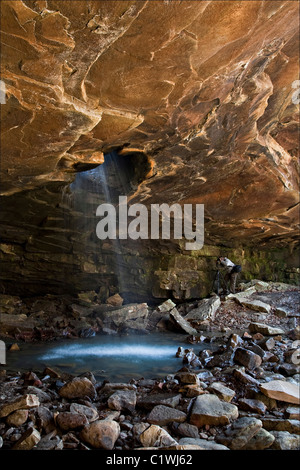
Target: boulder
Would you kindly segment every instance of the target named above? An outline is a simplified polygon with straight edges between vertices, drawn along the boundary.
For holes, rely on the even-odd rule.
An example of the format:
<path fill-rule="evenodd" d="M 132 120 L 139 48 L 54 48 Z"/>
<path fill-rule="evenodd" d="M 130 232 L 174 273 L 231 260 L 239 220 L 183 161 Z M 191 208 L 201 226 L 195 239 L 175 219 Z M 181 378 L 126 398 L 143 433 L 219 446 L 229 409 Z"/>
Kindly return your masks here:
<path fill-rule="evenodd" d="M 94 398 L 96 395 L 96 391 L 91 381 L 85 377 L 76 377 L 61 387 L 59 391 L 59 395 L 64 398 L 71 399 L 82 398 L 87 397 Z"/>
<path fill-rule="evenodd" d="M 260 356 L 249 350 L 244 348 L 238 347 L 235 351 L 233 359 L 234 359 L 234 361 L 244 366 L 248 369 L 254 369 L 260 366 L 262 362 L 262 360 Z"/>
<path fill-rule="evenodd" d="M 151 425 L 151 426 L 141 433 L 139 437 L 140 441 L 144 447 L 153 447 L 157 448 L 173 446 L 178 444 L 176 440 L 164 429 L 159 426 L 155 425 Z"/>
<path fill-rule="evenodd" d="M 97 316 L 102 320 L 104 328 L 115 329 L 127 329 L 125 328 L 141 330 L 146 329 L 147 325 L 148 315 L 148 306 L 145 302 L 140 304 L 130 304 L 118 307 L 112 307 L 108 306 L 104 309 L 100 306 L 94 310 Z"/>
<path fill-rule="evenodd" d="M 263 415 L 264 415 L 267 409 L 266 405 L 261 401 L 256 399 L 245 398 L 241 398 L 238 403 L 238 405 L 239 409 L 256 413 Z"/>
<path fill-rule="evenodd" d="M 249 325 L 249 328 L 250 332 L 257 333 L 257 332 L 262 334 L 263 335 L 268 335 L 272 336 L 275 335 L 279 335 L 284 334 L 284 332 L 281 328 L 277 328 L 269 326 L 270 325 L 255 322 L 251 322 Z"/>
<path fill-rule="evenodd" d="M 47 407 L 43 406 L 39 406 L 36 411 L 38 427 L 42 429 L 47 435 L 55 429 L 55 425 L 53 413 Z"/>
<path fill-rule="evenodd" d="M 13 445 L 12 449 L 15 450 L 30 450 L 37 445 L 41 438 L 41 436 L 39 432 L 34 428 L 33 427 L 29 427 L 22 435 L 20 439 Z"/>
<path fill-rule="evenodd" d="M 152 424 L 163 426 L 167 425 L 173 422 L 177 422 L 181 423 L 185 421 L 187 417 L 186 413 L 176 409 L 163 405 L 156 405 L 152 410 L 147 417 L 147 421 Z"/>
<path fill-rule="evenodd" d="M 120 428 L 119 424 L 115 421 L 111 420 L 97 420 L 85 426 L 80 433 L 80 437 L 83 441 L 89 445 L 94 448 L 99 448 L 108 450 L 112 450 L 119 436 L 120 432 Z"/>
<path fill-rule="evenodd" d="M 163 313 L 168 312 L 173 309 L 176 305 L 171 299 L 169 299 L 167 300 L 157 307 L 157 309 L 158 311 Z"/>
<path fill-rule="evenodd" d="M 197 330 L 193 328 L 189 322 L 183 317 L 179 314 L 178 310 L 174 307 L 169 313 L 169 323 L 172 327 L 174 329 L 180 332 L 190 334 L 188 335 L 193 335 L 197 334 Z"/>
<path fill-rule="evenodd" d="M 270 418 L 264 417 L 266 418 L 261 418 L 263 425 L 263 427 L 269 431 L 274 431 L 272 430 L 281 431 L 285 431 L 296 434 L 300 434 L 300 423 L 298 419 L 286 419 L 274 418 Z"/>
<path fill-rule="evenodd" d="M 274 441 L 271 448 L 273 450 L 300 450 L 300 436 L 296 434 L 292 434 L 286 431 L 270 431 L 270 432 L 274 437 Z"/>
<path fill-rule="evenodd" d="M 28 409 L 33 408 L 39 406 L 39 400 L 37 396 L 32 394 L 26 394 L 20 397 L 19 397 L 12 401 L 1 406 L 0 411 L 0 418 L 6 417 L 7 416 L 11 413 L 17 410 L 22 409 Z"/>
<path fill-rule="evenodd" d="M 113 306 L 120 306 L 122 305 L 124 300 L 123 299 L 118 293 L 115 294 L 107 298 L 106 303 L 107 304 Z"/>
<path fill-rule="evenodd" d="M 231 426 L 226 429 L 223 433 L 217 436 L 217 442 L 219 442 L 233 450 L 242 449 L 255 434 L 262 428 L 262 421 L 253 417 L 242 417 L 233 422 Z"/>
<path fill-rule="evenodd" d="M 181 398 L 181 394 L 167 393 L 156 393 L 158 394 L 149 395 L 142 397 L 140 397 L 137 401 L 137 405 L 140 407 L 147 409 L 152 409 L 154 406 L 159 405 L 165 405 L 173 408 L 177 406 L 178 405 Z"/>
<path fill-rule="evenodd" d="M 257 311 L 264 313 L 270 313 L 271 309 L 270 305 L 264 302 L 255 299 L 251 300 L 247 298 L 239 297 L 238 299 L 236 296 L 236 300 L 237 300 L 239 304 L 252 310 Z"/>
<path fill-rule="evenodd" d="M 66 411 L 65 412 L 61 412 L 57 415 L 56 420 L 57 423 L 60 428 L 64 431 L 74 430 L 77 429 L 81 428 L 87 424 L 88 424 L 88 420 L 84 414 L 75 413 Z"/>
<path fill-rule="evenodd" d="M 184 318 L 187 320 L 201 322 L 209 319 L 213 320 L 217 311 L 221 304 L 220 298 L 217 296 L 213 296 L 210 298 L 204 299 L 198 302 L 197 307 L 189 311 L 187 315 Z"/>
<path fill-rule="evenodd" d="M 87 418 L 88 422 L 92 422 L 97 420 L 99 417 L 97 410 L 95 408 L 81 404 L 76 403 L 72 403 L 70 407 L 70 412 L 75 413 L 77 413 L 83 415 Z"/>
<path fill-rule="evenodd" d="M 220 382 L 213 382 L 207 389 L 208 391 L 216 394 L 220 399 L 225 401 L 230 403 L 232 399 L 235 395 L 235 391 L 234 391 Z"/>
<path fill-rule="evenodd" d="M 200 381 L 197 374 L 192 372 L 187 371 L 184 371 L 176 373 L 175 378 L 176 379 L 177 379 L 183 384 L 194 384 L 199 385 L 200 383 Z"/>
<path fill-rule="evenodd" d="M 221 400 L 215 395 L 211 394 L 198 395 L 193 405 L 190 418 L 190 423 L 196 425 L 198 428 L 207 425 L 225 425 L 230 423 L 230 420 L 237 419 L 238 417 L 238 410 L 237 406 Z"/>
<path fill-rule="evenodd" d="M 269 432 L 262 428 L 258 430 L 258 431 L 246 444 L 241 450 L 263 450 L 270 447 L 273 443 L 275 441 L 275 437 Z"/>
<path fill-rule="evenodd" d="M 179 445 L 185 446 L 189 445 L 193 445 L 198 446 L 200 450 L 229 450 L 229 448 L 221 444 L 219 444 L 213 441 L 209 441 L 204 439 L 196 438 L 184 437 L 186 438 L 181 438 L 179 441 Z"/>
<path fill-rule="evenodd" d="M 269 382 L 260 384 L 260 389 L 262 393 L 271 398 L 293 404 L 300 404 L 300 395 L 299 386 L 293 383 L 280 380 L 274 380 Z"/>
<path fill-rule="evenodd" d="M 176 423 L 172 424 L 172 430 L 178 435 L 183 437 L 187 437 L 198 438 L 199 436 L 199 432 L 197 427 L 187 422 L 182 422 L 184 423 Z"/>
<path fill-rule="evenodd" d="M 108 403 L 109 408 L 116 410 L 126 410 L 130 412 L 131 412 L 135 409 L 136 403 L 136 392 L 133 390 L 117 390 L 110 396 L 107 403 Z"/>
<path fill-rule="evenodd" d="M 37 450 L 62 450 L 64 447 L 64 443 L 62 439 L 57 435 L 56 436 L 56 431 L 50 433 L 45 436 L 43 436 L 34 449 Z"/>
<path fill-rule="evenodd" d="M 17 410 L 14 412 L 8 415 L 6 422 L 9 426 L 19 427 L 20 426 L 26 422 L 28 418 L 28 410 L 26 409 L 24 410 L 20 409 L 22 410 Z"/>

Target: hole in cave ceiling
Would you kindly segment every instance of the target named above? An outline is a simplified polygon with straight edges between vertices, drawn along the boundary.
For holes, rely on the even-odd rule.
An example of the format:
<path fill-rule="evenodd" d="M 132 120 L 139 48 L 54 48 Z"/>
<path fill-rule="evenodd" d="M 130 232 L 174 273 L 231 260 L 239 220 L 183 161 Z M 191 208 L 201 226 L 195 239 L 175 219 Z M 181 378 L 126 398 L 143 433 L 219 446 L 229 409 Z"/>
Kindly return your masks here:
<path fill-rule="evenodd" d="M 151 164 L 147 156 L 142 152 L 137 151 L 130 153 L 119 155 L 118 151 L 115 150 L 104 155 L 104 163 L 94 168 L 82 171 L 77 167 L 78 172 L 74 181 L 70 186 L 70 190 L 73 192 L 81 191 L 95 193 L 103 193 L 105 199 L 113 202 L 117 202 L 120 195 L 128 195 L 137 189 L 139 184 L 146 179 L 151 169 Z"/>

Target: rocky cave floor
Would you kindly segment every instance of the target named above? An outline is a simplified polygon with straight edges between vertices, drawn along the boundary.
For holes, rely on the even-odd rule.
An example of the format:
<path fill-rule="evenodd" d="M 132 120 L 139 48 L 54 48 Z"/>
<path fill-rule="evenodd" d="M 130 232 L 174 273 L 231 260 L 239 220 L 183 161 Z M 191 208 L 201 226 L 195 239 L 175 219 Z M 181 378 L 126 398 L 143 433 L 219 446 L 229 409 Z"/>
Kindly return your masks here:
<path fill-rule="evenodd" d="M 299 287 L 280 283 L 268 283 L 256 280 L 246 284 L 240 283 L 237 295 L 216 296 L 175 305 L 170 299 L 155 307 L 150 307 L 146 304 L 122 305 L 122 300 L 117 293 L 104 306 L 96 302 L 95 293 L 82 296 L 79 302 L 50 296 L 28 300 L 2 295 L 1 334 L 9 348 L 20 354 L 23 341 L 45 340 L 52 341 L 59 337 L 87 337 L 97 334 L 146 333 L 152 330 L 174 330 L 186 335 L 186 349 L 178 348 L 177 357 L 182 357 L 182 368 L 161 379 L 133 379 L 127 383 L 98 382 L 91 371 L 77 377 L 49 367 L 42 372 L 34 371 L 19 372 L 7 370 L 4 365 L 0 366 L 0 446 L 4 449 L 39 449 L 44 450 L 67 449 L 86 450 L 90 449 L 125 450 L 147 449 L 190 450 L 300 450 L 299 347 L 300 334 L 299 319 L 300 306 Z"/>

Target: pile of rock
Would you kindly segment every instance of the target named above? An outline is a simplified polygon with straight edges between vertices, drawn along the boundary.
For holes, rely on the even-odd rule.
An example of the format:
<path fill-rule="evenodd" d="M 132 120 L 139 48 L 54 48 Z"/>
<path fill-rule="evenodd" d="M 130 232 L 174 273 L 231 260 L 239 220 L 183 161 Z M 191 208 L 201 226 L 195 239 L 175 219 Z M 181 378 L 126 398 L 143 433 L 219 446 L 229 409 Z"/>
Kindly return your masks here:
<path fill-rule="evenodd" d="M 299 367 L 294 362 L 298 351 L 293 338 L 299 337 L 299 328 L 290 333 L 292 337 L 280 337 L 277 331 L 260 332 L 257 323 L 253 328 L 253 334 L 247 332 L 241 337 L 235 334 L 230 335 L 225 344 L 215 351 L 203 350 L 197 355 L 191 347 L 176 352 L 183 357 L 183 368 L 161 380 L 132 380 L 128 383 L 98 383 L 91 372 L 78 377 L 72 377 L 47 368 L 40 377 L 33 372 L 13 376 L 2 371 L 0 386 L 0 444 L 5 449 L 109 449 L 122 450 L 145 449 L 203 449 L 207 450 L 266 449 L 300 449 L 299 411 L 300 407 L 299 384 Z"/>
<path fill-rule="evenodd" d="M 95 296 L 95 291 L 93 296 L 79 294 L 78 297 L 48 295 L 41 297 L 22 299 L 15 296 L 0 294 L 1 319 L 0 328 L 0 336 L 9 337 L 19 341 L 31 342 L 52 340 L 56 338 L 67 338 L 90 337 L 100 334 L 135 333 L 147 333 L 149 310 L 147 303 L 139 303 L 123 305 L 123 299 L 118 293 L 107 298 L 105 303 L 101 303 Z"/>

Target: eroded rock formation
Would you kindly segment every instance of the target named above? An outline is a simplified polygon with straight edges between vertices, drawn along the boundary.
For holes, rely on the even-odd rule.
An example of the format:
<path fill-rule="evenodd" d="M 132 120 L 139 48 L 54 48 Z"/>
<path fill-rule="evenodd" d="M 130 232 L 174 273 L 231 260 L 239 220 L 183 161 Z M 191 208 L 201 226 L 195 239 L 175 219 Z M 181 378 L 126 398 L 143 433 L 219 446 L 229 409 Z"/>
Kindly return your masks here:
<path fill-rule="evenodd" d="M 25 294 L 106 289 L 108 295 L 118 291 L 146 297 L 151 294 L 160 297 L 171 291 L 178 299 L 205 295 L 212 280 L 206 276 L 213 267 L 213 259 L 224 248 L 242 262 L 249 276 L 261 274 L 267 279 L 276 278 L 288 279 L 297 274 L 295 256 L 289 257 L 298 242 L 299 214 L 297 154 L 298 150 L 298 123 L 297 84 L 299 69 L 299 2 L 289 1 L 100 1 L 24 0 L 1 2 L 1 80 L 5 84 L 6 98 L 1 107 L 1 195 L 1 232 L 2 291 Z M 179 242 L 129 240 L 118 245 L 109 240 L 102 243 L 95 236 L 95 208 L 107 197 L 107 191 L 128 195 L 133 203 L 205 204 L 205 249 L 195 254 L 185 252 Z M 108 176 L 106 190 L 103 181 L 92 183 L 94 177 L 82 172 L 103 164 L 106 155 L 114 151 L 117 156 L 115 166 Z M 258 247 L 282 251 L 256 253 Z M 123 176 L 129 174 L 124 184 Z"/>

